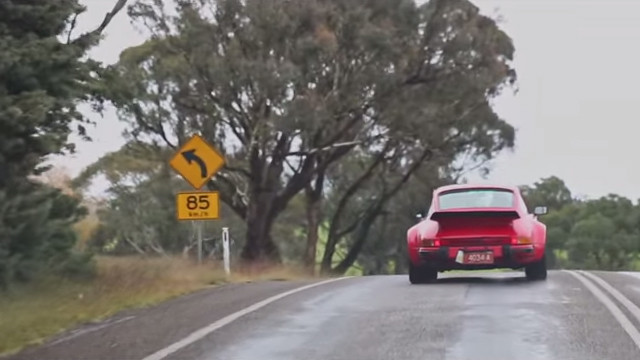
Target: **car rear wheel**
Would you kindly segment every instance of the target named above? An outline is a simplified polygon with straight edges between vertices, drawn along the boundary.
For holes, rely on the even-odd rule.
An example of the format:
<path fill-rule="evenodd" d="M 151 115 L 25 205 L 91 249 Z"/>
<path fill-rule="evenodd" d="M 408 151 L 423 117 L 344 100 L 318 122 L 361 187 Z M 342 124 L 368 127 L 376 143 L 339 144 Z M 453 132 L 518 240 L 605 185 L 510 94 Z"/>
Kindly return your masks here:
<path fill-rule="evenodd" d="M 546 257 L 543 257 L 540 261 L 525 267 L 525 274 L 527 279 L 533 281 L 542 280 L 546 280 L 547 275 Z"/>
<path fill-rule="evenodd" d="M 421 267 L 415 266 L 410 263 L 409 266 L 409 279 L 412 284 L 421 284 L 433 282 L 437 280 L 438 270 L 427 267 Z"/>

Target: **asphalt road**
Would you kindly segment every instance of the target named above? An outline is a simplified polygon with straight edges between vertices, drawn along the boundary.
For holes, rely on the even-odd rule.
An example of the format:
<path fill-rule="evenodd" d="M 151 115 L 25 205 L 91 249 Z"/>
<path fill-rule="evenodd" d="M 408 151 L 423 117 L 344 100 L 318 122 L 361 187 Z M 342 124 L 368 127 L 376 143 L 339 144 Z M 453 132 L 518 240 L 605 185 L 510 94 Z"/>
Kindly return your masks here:
<path fill-rule="evenodd" d="M 104 323 L 90 325 L 62 335 L 46 345 L 27 350 L 8 359 L 57 359 L 178 360 L 291 360 L 412 359 L 481 360 L 489 359 L 530 360 L 639 360 L 640 353 L 640 276 L 626 273 L 551 271 L 547 282 L 527 282 L 519 272 L 442 275 L 437 284 L 410 285 L 406 276 L 379 276 L 342 279 L 325 283 L 303 283 L 273 282 L 225 286 L 200 292 L 148 309 L 123 313 Z"/>

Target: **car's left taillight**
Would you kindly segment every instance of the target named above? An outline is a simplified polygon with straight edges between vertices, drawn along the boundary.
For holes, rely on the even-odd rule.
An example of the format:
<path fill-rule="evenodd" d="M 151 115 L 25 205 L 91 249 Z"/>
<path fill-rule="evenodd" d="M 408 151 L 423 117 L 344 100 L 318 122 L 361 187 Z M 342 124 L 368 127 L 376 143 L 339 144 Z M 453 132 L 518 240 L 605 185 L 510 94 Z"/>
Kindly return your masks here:
<path fill-rule="evenodd" d="M 424 247 L 439 247 L 440 245 L 440 240 L 438 239 L 420 239 L 418 243 L 419 243 L 419 246 Z"/>

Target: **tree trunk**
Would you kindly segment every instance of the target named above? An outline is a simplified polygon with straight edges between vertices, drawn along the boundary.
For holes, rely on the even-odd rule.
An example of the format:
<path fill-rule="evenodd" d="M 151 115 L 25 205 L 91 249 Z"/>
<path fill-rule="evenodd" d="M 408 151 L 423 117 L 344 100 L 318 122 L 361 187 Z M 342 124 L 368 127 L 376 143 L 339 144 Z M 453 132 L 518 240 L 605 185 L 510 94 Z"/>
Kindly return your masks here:
<path fill-rule="evenodd" d="M 432 156 L 433 152 L 430 148 L 425 148 L 420 156 L 409 165 L 407 170 L 402 176 L 400 180 L 394 184 L 388 192 L 383 192 L 380 199 L 372 206 L 376 210 L 370 209 L 375 213 L 372 219 L 367 219 L 367 215 L 357 220 L 351 225 L 344 228 L 346 230 L 338 230 L 343 211 L 349 198 L 366 182 L 381 161 L 385 158 L 380 156 L 375 160 L 364 174 L 353 183 L 342 198 L 332 217 L 326 246 L 321 265 L 321 271 L 323 274 L 332 273 L 344 273 L 356 261 L 361 249 L 366 241 L 366 238 L 356 234 L 356 242 L 349 251 L 346 258 L 333 270 L 331 268 L 333 256 L 338 242 L 341 238 L 366 224 L 365 226 L 371 226 L 388 200 L 392 198 L 427 159 Z"/>
<path fill-rule="evenodd" d="M 331 268 L 334 252 L 335 254 L 335 242 L 329 241 L 333 237 L 329 236 L 325 249 L 321 263 L 320 270 L 321 274 L 331 274 Z"/>
<path fill-rule="evenodd" d="M 280 263 L 281 259 L 279 252 L 271 236 L 271 230 L 276 217 L 284 208 L 286 201 L 278 199 L 278 192 L 282 170 L 282 161 L 276 156 L 268 162 L 257 147 L 253 147 L 250 152 L 249 160 L 251 177 L 249 183 L 249 203 L 247 204 L 245 221 L 247 226 L 246 241 L 240 256 L 242 261 L 254 263 Z M 283 145 L 282 140 L 287 138 L 283 135 L 278 142 L 278 148 Z"/>
<path fill-rule="evenodd" d="M 394 263 L 394 268 L 393 273 L 397 275 L 404 274 L 408 273 L 408 257 L 406 241 L 406 234 L 398 234 L 395 236 L 393 236 L 393 241 L 395 241 L 395 251 L 393 255 Z M 414 220 L 412 216 L 411 221 Z"/>
<path fill-rule="evenodd" d="M 318 240 L 319 217 L 319 201 L 316 201 L 307 197 L 308 202 L 306 211 L 307 223 L 307 237 L 305 253 L 304 264 L 305 266 L 311 274 L 315 274 L 315 265 L 317 244 Z"/>
<path fill-rule="evenodd" d="M 408 270 L 408 266 L 407 261 L 408 258 L 406 246 L 403 246 L 405 242 L 405 238 L 401 238 L 401 242 L 397 243 L 396 252 L 393 257 L 394 257 L 394 264 L 395 262 L 394 270 L 394 274 L 398 275 L 401 274 L 406 274 Z"/>
<path fill-rule="evenodd" d="M 274 214 L 273 208 L 272 195 L 268 192 L 263 192 L 253 197 L 247 208 L 246 221 L 247 226 L 246 241 L 241 253 L 241 260 L 249 262 L 256 262 L 279 263 L 281 259 L 279 252 L 271 236 L 271 230 L 277 214 Z"/>
<path fill-rule="evenodd" d="M 356 261 L 369 235 L 369 231 L 373 225 L 376 219 L 382 211 L 383 201 L 380 201 L 376 206 L 370 209 L 368 213 L 364 217 L 358 226 L 358 230 L 355 235 L 355 241 L 345 257 L 335 268 L 331 270 L 331 273 L 341 275 L 345 273 Z"/>
<path fill-rule="evenodd" d="M 321 210 L 323 187 L 324 178 L 323 174 L 319 174 L 315 182 L 315 187 L 308 185 L 305 190 L 306 200 L 307 239 L 304 258 L 304 264 L 310 274 L 315 274 L 316 257 L 318 237 L 318 232 L 322 215 Z"/>

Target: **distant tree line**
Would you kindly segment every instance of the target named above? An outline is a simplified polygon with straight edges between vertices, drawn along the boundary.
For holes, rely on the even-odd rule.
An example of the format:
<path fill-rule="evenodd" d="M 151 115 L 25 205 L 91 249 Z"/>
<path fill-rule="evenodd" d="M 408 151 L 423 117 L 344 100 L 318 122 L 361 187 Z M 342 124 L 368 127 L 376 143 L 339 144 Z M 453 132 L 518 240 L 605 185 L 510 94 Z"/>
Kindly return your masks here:
<path fill-rule="evenodd" d="M 640 203 L 615 194 L 610 194 L 597 199 L 581 199 L 574 196 L 561 179 L 553 176 L 541 180 L 530 186 L 523 186 L 522 191 L 531 208 L 540 205 L 548 206 L 551 211 L 539 219 L 547 225 L 548 255 L 552 267 L 611 270 L 640 270 Z"/>

